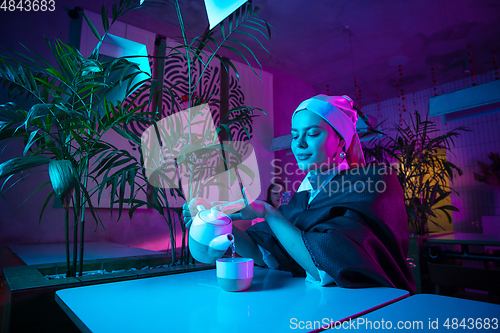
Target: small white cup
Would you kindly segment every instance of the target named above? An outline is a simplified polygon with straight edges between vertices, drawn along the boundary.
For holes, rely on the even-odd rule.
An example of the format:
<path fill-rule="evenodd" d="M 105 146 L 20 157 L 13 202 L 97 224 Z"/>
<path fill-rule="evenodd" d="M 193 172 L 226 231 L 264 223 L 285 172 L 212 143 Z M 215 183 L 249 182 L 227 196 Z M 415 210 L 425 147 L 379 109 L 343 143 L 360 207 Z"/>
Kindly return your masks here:
<path fill-rule="evenodd" d="M 253 281 L 253 272 L 254 260 L 249 258 L 223 258 L 216 261 L 217 280 L 220 287 L 226 291 L 243 291 L 249 288 Z"/>

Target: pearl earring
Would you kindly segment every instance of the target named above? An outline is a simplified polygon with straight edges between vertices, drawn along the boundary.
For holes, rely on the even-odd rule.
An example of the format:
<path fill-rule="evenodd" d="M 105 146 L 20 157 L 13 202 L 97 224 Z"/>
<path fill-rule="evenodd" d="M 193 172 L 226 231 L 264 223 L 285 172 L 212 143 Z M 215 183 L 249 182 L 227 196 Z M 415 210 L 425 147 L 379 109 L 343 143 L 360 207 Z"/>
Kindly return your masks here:
<path fill-rule="evenodd" d="M 343 159 L 346 157 L 346 153 L 344 152 L 342 152 L 338 155 Z"/>

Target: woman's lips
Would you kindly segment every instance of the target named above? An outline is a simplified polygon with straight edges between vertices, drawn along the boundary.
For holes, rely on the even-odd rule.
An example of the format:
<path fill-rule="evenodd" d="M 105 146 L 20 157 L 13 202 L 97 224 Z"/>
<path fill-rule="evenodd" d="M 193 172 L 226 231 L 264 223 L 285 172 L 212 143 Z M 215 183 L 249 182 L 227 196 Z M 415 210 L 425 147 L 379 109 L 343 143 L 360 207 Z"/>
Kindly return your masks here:
<path fill-rule="evenodd" d="M 295 156 L 297 157 L 296 158 L 301 161 L 306 160 L 313 154 L 299 154 Z"/>

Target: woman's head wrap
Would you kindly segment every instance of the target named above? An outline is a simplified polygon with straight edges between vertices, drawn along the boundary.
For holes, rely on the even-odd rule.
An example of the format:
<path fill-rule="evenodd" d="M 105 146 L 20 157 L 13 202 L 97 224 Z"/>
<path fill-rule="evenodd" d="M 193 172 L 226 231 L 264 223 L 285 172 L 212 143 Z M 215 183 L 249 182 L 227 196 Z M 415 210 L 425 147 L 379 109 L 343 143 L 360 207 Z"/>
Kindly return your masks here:
<path fill-rule="evenodd" d="M 346 143 L 344 148 L 346 153 L 346 159 L 350 167 L 360 167 L 365 165 L 364 157 L 360 142 L 356 130 L 357 112 L 353 107 L 354 101 L 346 95 L 340 96 L 329 96 L 321 94 L 304 101 L 299 106 L 292 115 L 292 120 L 297 112 L 304 110 L 308 110 L 315 113 L 321 117 L 332 126 L 335 131 L 339 134 Z"/>

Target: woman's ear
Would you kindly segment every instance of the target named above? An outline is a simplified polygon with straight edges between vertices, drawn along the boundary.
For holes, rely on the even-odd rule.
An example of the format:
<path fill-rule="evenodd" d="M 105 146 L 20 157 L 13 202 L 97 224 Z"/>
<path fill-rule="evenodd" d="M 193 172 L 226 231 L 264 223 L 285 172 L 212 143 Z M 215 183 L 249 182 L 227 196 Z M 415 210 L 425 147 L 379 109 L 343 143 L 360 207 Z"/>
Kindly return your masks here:
<path fill-rule="evenodd" d="M 345 145 L 345 140 L 341 139 L 339 143 L 339 148 L 343 148 Z"/>

